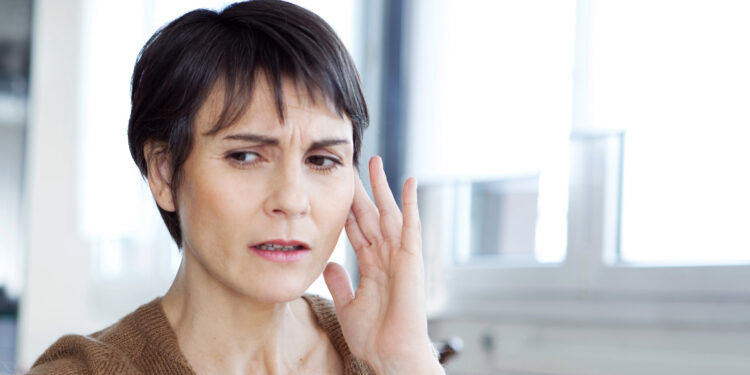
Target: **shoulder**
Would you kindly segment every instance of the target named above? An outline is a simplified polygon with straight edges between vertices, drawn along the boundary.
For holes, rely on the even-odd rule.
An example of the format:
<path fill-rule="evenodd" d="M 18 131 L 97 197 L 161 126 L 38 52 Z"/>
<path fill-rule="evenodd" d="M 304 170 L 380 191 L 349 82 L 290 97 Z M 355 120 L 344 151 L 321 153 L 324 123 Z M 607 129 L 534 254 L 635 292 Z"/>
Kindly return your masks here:
<path fill-rule="evenodd" d="M 301 296 L 310 306 L 316 318 L 318 324 L 326 333 L 332 344 L 343 360 L 345 369 L 345 374 L 360 375 L 365 375 L 374 374 L 373 370 L 363 361 L 354 357 L 350 351 L 335 313 L 335 309 L 332 301 L 316 295 L 308 294 Z"/>
<path fill-rule="evenodd" d="M 133 374 L 137 372 L 128 371 L 127 362 L 118 349 L 91 336 L 73 335 L 67 335 L 60 338 L 39 357 L 28 374 L 95 374 L 114 373 Z"/>
<path fill-rule="evenodd" d="M 34 364 L 29 374 L 89 374 L 93 375 L 104 374 L 137 374 L 148 373 L 151 366 L 167 363 L 184 368 L 173 334 L 161 309 L 160 300 L 157 298 L 132 312 L 110 327 L 89 335 L 67 335 L 60 338 L 41 355 Z"/>

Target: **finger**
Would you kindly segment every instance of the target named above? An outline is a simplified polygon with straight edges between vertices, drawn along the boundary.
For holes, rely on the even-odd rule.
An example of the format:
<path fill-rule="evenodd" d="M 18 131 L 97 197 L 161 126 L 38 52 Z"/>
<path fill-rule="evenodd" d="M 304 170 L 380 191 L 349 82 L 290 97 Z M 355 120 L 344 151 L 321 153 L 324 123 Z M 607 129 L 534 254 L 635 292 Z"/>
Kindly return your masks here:
<path fill-rule="evenodd" d="M 419 217 L 417 193 L 417 182 L 415 178 L 411 177 L 404 184 L 402 195 L 403 221 L 403 226 L 401 238 L 402 249 L 416 254 L 420 254 L 422 245 L 421 232 L 421 222 Z"/>
<path fill-rule="evenodd" d="M 390 189 L 387 180 L 383 167 L 382 159 L 378 156 L 374 156 L 370 161 L 369 168 L 371 182 L 373 193 L 380 216 L 380 225 L 382 233 L 385 239 L 392 240 L 397 240 L 401 237 L 402 219 L 401 213 Z"/>
<path fill-rule="evenodd" d="M 355 193 L 351 210 L 354 215 L 361 232 L 370 244 L 377 243 L 382 241 L 382 235 L 380 227 L 380 216 L 376 207 L 368 195 L 359 176 L 355 176 Z"/>
<path fill-rule="evenodd" d="M 360 249 L 370 246 L 369 242 L 362 232 L 354 214 L 352 211 L 350 211 L 345 226 L 347 236 L 355 252 L 355 253 L 359 253 Z"/>
<path fill-rule="evenodd" d="M 354 298 L 354 294 L 350 278 L 346 270 L 340 265 L 336 263 L 330 262 L 326 267 L 323 273 L 326 284 L 332 296 L 335 308 L 337 312 L 342 311 Z"/>

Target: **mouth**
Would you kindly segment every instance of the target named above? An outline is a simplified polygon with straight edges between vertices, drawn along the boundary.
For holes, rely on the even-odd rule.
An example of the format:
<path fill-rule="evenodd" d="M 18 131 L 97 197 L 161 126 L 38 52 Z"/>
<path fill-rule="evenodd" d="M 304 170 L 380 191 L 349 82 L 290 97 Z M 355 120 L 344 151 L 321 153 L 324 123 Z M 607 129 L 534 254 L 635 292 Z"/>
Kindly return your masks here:
<path fill-rule="evenodd" d="M 276 251 L 286 251 L 309 250 L 310 246 L 303 242 L 297 241 L 273 240 L 263 242 L 252 246 L 253 248 L 261 250 Z"/>
<path fill-rule="evenodd" d="M 263 258 L 271 261 L 284 263 L 293 262 L 301 259 L 310 254 L 310 246 L 302 241 L 269 240 L 250 246 L 250 249 L 257 255 Z"/>

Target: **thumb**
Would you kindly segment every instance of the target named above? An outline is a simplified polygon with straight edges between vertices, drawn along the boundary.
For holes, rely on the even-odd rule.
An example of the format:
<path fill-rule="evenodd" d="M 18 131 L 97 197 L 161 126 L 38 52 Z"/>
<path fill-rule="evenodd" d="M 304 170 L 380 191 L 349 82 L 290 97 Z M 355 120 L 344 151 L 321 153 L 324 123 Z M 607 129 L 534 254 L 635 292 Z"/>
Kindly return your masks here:
<path fill-rule="evenodd" d="M 331 261 L 326 267 L 323 273 L 326 284 L 331 293 L 336 311 L 338 312 L 345 308 L 354 298 L 353 288 L 347 271 L 340 265 Z"/>

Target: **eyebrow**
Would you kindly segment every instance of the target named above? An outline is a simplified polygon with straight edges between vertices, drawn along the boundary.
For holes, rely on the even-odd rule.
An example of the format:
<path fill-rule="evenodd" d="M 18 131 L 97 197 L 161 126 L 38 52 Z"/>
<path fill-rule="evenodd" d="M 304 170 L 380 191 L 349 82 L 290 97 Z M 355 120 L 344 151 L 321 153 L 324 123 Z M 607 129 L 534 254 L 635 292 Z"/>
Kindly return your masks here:
<path fill-rule="evenodd" d="M 280 144 L 279 139 L 256 134 L 246 133 L 242 133 L 240 134 L 233 134 L 225 136 L 223 140 L 236 140 L 261 144 L 264 145 L 271 145 L 276 146 Z M 309 149 L 318 149 L 341 144 L 347 144 L 351 143 L 349 140 L 341 138 L 328 138 L 316 141 L 312 143 Z"/>
<path fill-rule="evenodd" d="M 262 144 L 267 145 L 279 145 L 279 140 L 275 138 L 254 134 L 245 133 L 240 134 L 233 134 L 225 136 L 223 140 L 237 140 L 242 141 Z"/>

